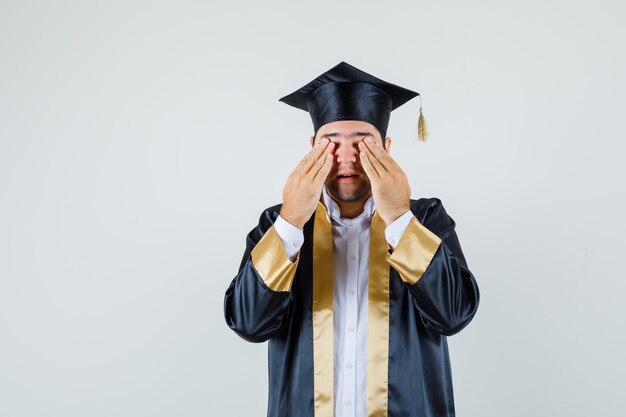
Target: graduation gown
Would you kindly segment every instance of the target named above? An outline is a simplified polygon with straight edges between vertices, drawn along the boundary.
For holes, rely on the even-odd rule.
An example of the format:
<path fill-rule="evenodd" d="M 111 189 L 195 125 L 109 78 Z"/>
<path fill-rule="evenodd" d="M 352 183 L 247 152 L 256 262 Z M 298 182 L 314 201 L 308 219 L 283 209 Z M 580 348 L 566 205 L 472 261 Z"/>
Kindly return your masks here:
<path fill-rule="evenodd" d="M 455 231 L 455 221 L 447 214 L 439 198 L 410 199 L 413 216 L 393 251 L 385 239 L 385 223 L 375 210 L 371 221 L 368 275 L 367 417 L 449 417 L 455 415 L 451 370 L 446 337 L 459 332 L 472 320 L 479 303 L 479 291 L 475 278 L 468 268 Z M 333 246 L 330 218 L 323 204 L 319 201 L 316 210 L 304 227 L 304 244 L 292 263 L 273 224 L 280 213 L 281 204 L 263 210 L 256 227 L 247 234 L 246 248 L 238 272 L 225 292 L 224 309 L 226 324 L 245 340 L 256 343 L 268 341 L 269 392 L 267 417 L 332 417 L 334 412 L 333 393 Z"/>

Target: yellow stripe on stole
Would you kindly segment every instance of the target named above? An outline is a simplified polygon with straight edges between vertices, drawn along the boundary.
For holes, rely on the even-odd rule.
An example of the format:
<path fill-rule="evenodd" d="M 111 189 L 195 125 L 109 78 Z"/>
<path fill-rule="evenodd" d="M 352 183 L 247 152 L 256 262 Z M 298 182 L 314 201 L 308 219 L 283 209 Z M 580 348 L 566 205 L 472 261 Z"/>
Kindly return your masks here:
<path fill-rule="evenodd" d="M 413 215 L 404 232 L 392 254 L 387 254 L 387 261 L 399 274 L 402 280 L 411 285 L 415 284 L 422 276 L 430 264 L 436 252 L 442 241 L 437 235 L 424 226 Z"/>
<path fill-rule="evenodd" d="M 277 292 L 290 292 L 295 275 L 297 266 L 299 260 L 299 251 L 293 262 L 289 258 L 280 237 L 277 232 L 273 224 L 266 232 L 251 252 L 251 257 L 252 263 L 261 278 L 270 289 Z"/>
<path fill-rule="evenodd" d="M 385 236 L 386 225 L 376 210 L 371 220 L 368 272 L 368 326 L 367 349 L 367 396 L 366 411 L 367 417 L 388 417 L 388 375 L 389 339 L 389 266 L 387 262 L 388 246 Z"/>
<path fill-rule="evenodd" d="M 333 305 L 334 277 L 332 228 L 329 216 L 323 204 L 319 201 L 315 213 L 313 239 L 313 297 L 312 301 L 314 380 L 314 417 L 333 417 L 334 413 L 333 391 L 334 385 L 334 377 L 333 373 L 334 359 Z"/>

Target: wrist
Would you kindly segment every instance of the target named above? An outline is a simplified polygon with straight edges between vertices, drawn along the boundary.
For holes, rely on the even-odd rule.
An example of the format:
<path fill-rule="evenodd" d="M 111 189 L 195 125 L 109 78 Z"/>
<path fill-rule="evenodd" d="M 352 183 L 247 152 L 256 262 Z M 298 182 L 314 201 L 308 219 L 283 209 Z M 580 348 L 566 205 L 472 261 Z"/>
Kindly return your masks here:
<path fill-rule="evenodd" d="M 383 220 L 387 226 L 388 226 L 401 217 L 409 211 L 410 211 L 410 206 L 405 208 L 399 209 L 390 214 L 383 217 Z"/>
<path fill-rule="evenodd" d="M 295 227 L 296 227 L 301 230 L 302 230 L 306 221 L 302 219 L 298 216 L 293 214 L 287 209 L 281 208 L 279 215 L 286 221 Z"/>

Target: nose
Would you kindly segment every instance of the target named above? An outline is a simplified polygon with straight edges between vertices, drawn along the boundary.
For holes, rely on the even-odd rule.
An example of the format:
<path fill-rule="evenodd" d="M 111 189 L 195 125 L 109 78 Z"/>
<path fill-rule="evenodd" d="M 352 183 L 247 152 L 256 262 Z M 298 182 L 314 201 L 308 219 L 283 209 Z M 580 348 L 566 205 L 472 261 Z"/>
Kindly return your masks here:
<path fill-rule="evenodd" d="M 357 156 L 359 151 L 357 143 L 346 142 L 342 142 L 335 145 L 335 154 L 337 158 L 338 163 L 346 162 L 355 163 L 357 162 Z"/>

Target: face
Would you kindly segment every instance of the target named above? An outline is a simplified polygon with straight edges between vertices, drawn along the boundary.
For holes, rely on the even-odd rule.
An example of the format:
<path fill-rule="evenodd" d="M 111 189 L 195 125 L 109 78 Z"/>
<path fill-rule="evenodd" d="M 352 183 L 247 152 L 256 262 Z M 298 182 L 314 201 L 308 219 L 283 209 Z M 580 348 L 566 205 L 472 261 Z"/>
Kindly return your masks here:
<path fill-rule="evenodd" d="M 336 201 L 345 203 L 363 201 L 371 195 L 371 184 L 360 162 L 358 143 L 368 136 L 376 143 L 383 147 L 382 138 L 379 131 L 369 122 L 347 120 L 328 123 L 319 128 L 316 136 L 311 138 L 311 144 L 315 146 L 322 138 L 327 138 L 335 143 L 333 166 L 325 182 L 328 192 Z M 387 152 L 389 152 L 391 139 L 387 138 L 385 143 Z"/>

